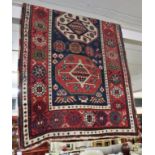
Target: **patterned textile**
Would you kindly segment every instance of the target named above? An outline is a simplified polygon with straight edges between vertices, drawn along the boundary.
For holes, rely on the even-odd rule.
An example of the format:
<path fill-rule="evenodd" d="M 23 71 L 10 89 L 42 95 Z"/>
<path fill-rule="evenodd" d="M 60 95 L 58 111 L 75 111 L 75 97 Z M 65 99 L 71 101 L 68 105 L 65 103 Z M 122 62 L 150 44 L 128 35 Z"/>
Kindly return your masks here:
<path fill-rule="evenodd" d="M 85 17 L 74 15 L 70 13 L 66 13 L 32 5 L 24 4 L 22 12 L 21 39 L 21 49 L 19 65 L 20 81 L 19 107 L 20 109 L 20 136 L 22 148 L 29 148 L 33 146 L 39 145 L 49 139 L 53 141 L 64 141 L 85 140 L 127 135 L 133 135 L 137 134 L 136 119 L 135 111 L 133 101 L 129 75 L 123 43 L 120 25 Z"/>
<path fill-rule="evenodd" d="M 14 151 L 15 153 L 19 148 L 19 140 L 18 127 L 18 120 L 17 116 L 12 116 L 12 148 Z"/>

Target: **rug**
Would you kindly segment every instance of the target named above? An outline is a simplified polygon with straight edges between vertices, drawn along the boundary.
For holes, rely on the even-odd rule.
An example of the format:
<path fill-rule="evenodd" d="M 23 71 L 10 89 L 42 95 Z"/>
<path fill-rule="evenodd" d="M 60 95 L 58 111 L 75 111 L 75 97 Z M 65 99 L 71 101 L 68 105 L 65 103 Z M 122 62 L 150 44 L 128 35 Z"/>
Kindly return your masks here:
<path fill-rule="evenodd" d="M 47 141 L 72 141 L 94 139 L 119 136 L 133 136 L 137 134 L 137 127 L 135 111 L 132 94 L 131 85 L 124 47 L 122 37 L 120 25 L 82 16 L 72 15 L 74 14 L 49 9 L 42 7 L 26 4 L 24 4 L 22 9 L 21 32 L 21 49 L 19 63 L 19 87 L 20 91 L 19 96 L 19 104 L 20 142 L 21 148 L 25 149 L 42 144 Z"/>

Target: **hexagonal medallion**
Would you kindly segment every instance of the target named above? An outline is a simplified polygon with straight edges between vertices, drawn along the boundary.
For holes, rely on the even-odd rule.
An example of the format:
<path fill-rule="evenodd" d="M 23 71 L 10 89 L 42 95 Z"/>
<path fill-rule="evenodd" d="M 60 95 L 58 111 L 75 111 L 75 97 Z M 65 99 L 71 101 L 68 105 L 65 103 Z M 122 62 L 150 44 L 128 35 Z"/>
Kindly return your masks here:
<path fill-rule="evenodd" d="M 97 90 L 101 84 L 102 82 L 101 76 L 101 72 L 99 68 L 92 62 L 92 60 L 85 56 L 71 54 L 66 57 L 58 64 L 56 66 L 55 73 L 57 82 L 64 88 L 69 92 L 75 94 L 73 93 L 80 94 L 94 94 Z"/>
<path fill-rule="evenodd" d="M 98 36 L 98 31 L 94 24 L 87 18 L 86 17 L 78 16 L 73 15 L 68 13 L 65 13 L 56 18 L 56 26 L 59 31 L 67 38 L 72 41 L 79 41 L 87 44 L 91 42 L 97 38 Z"/>

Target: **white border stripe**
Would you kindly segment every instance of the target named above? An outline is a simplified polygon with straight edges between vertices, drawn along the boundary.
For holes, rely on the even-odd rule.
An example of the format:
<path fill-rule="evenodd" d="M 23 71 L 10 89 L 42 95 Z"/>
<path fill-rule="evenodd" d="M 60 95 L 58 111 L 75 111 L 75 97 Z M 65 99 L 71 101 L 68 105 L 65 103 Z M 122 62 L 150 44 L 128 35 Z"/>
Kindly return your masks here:
<path fill-rule="evenodd" d="M 119 51 L 121 58 L 121 62 L 123 69 L 124 81 L 125 79 L 124 83 L 125 81 L 125 87 L 127 100 L 128 104 L 127 102 L 129 112 L 129 116 L 131 128 L 133 129 L 133 132 L 135 132 L 134 116 L 133 115 L 132 106 L 135 106 L 134 105 L 134 104 L 132 105 L 131 95 L 130 92 L 128 77 L 127 67 L 125 63 L 127 63 L 125 59 L 125 54 L 122 46 L 123 46 L 121 43 L 120 32 L 119 25 L 116 25 L 116 32 L 119 45 Z"/>
<path fill-rule="evenodd" d="M 22 77 L 23 83 L 22 81 L 22 102 L 23 106 L 22 105 L 23 111 L 23 128 L 24 140 L 24 144 L 26 147 L 26 143 L 27 141 L 25 139 L 25 135 L 26 133 L 28 138 L 29 137 L 28 120 L 28 87 L 27 87 L 28 81 L 28 56 L 29 44 L 28 46 L 29 39 L 28 34 L 29 30 L 29 26 L 30 10 L 30 5 L 26 5 L 26 9 L 24 25 L 24 35 L 23 42 L 24 40 L 23 45 L 23 64 L 22 69 L 23 73 Z M 25 133 L 25 130 L 24 126 L 27 125 L 27 130 Z M 27 109 L 26 115 L 24 112 L 24 108 L 26 109 L 25 112 Z M 24 121 L 26 118 L 27 122 Z M 26 106 L 23 105 L 26 104 Z M 25 88 L 27 89 L 23 89 L 24 88 Z M 24 99 L 25 97 L 25 101 Z"/>
<path fill-rule="evenodd" d="M 52 43 L 51 45 L 52 39 L 52 10 L 49 10 L 49 27 L 48 31 L 49 29 L 48 38 L 48 81 L 49 89 L 48 87 L 49 95 L 48 93 L 49 97 L 49 110 L 52 105 L 52 88 L 53 90 L 52 85 L 52 76 L 51 78 L 52 72 L 52 65 L 51 67 L 52 61 Z"/>
<path fill-rule="evenodd" d="M 105 78 L 104 76 L 105 80 L 104 78 L 105 82 L 106 93 L 107 101 L 107 102 L 110 106 L 110 100 L 109 91 L 109 87 L 107 74 L 106 59 L 105 53 L 104 49 L 105 51 L 104 46 L 104 42 L 103 37 L 104 39 L 103 34 L 103 32 L 102 27 L 103 29 L 102 22 L 101 20 L 100 22 L 100 26 L 101 40 L 102 51 L 103 61 L 104 65 L 103 63 L 104 68 L 104 72 Z"/>

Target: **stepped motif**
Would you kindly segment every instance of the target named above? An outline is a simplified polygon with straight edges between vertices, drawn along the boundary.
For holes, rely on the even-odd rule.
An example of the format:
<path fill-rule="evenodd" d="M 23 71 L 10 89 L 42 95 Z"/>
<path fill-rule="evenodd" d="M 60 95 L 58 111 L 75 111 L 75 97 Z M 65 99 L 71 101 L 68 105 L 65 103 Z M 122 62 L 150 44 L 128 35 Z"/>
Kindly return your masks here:
<path fill-rule="evenodd" d="M 87 32 L 88 30 L 86 28 L 79 19 L 76 20 L 68 24 L 68 27 L 75 33 L 80 36 L 81 35 Z"/>

